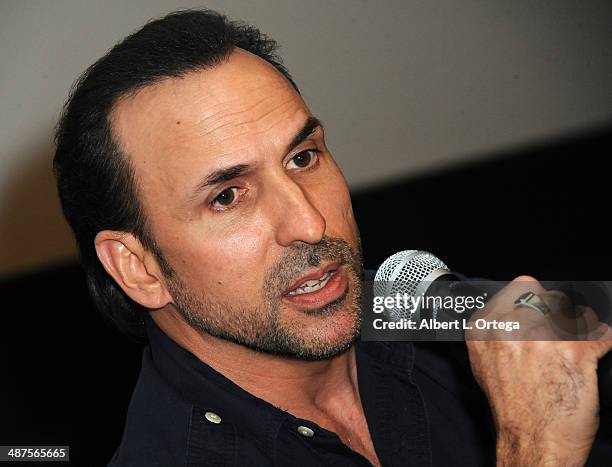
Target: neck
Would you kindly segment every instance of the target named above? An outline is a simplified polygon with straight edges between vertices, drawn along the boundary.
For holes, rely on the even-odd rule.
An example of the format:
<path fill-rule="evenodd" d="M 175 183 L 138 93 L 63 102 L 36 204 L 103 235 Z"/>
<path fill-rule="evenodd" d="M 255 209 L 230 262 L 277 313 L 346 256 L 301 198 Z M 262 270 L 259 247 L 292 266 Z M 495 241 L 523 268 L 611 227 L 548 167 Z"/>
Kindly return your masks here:
<path fill-rule="evenodd" d="M 151 313 L 152 318 L 164 333 L 179 345 L 248 392 L 300 418 L 316 419 L 318 412 L 330 414 L 336 411 L 338 407 L 345 403 L 359 400 L 355 354 L 354 347 L 329 359 L 314 361 L 308 361 L 259 352 L 229 341 L 196 331 L 182 318 L 173 313 L 160 313 L 161 311 Z"/>

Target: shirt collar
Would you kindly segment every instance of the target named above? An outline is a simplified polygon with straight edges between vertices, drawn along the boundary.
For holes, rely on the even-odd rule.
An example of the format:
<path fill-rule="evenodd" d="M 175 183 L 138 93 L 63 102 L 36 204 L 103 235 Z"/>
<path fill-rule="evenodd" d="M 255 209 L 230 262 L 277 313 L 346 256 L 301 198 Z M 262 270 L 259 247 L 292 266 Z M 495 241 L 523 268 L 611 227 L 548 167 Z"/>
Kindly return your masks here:
<path fill-rule="evenodd" d="M 145 320 L 152 363 L 158 373 L 175 391 L 185 403 L 219 415 L 225 423 L 229 423 L 259 435 L 254 439 L 261 440 L 263 449 L 273 449 L 276 436 L 282 424 L 288 420 L 294 422 L 298 419 L 291 414 L 251 394 L 180 346 L 166 335 L 148 315 Z M 412 344 L 404 342 L 368 342 L 356 341 L 356 357 L 362 401 L 370 381 L 390 370 L 404 378 L 410 378 L 414 360 L 414 352 Z"/>
<path fill-rule="evenodd" d="M 232 398 L 237 398 L 239 402 L 252 403 L 262 410 L 274 409 L 284 414 L 288 414 L 261 399 L 254 396 L 180 346 L 167 336 L 148 315 L 145 320 L 153 361 L 160 372 L 171 385 L 175 386 L 184 399 L 195 403 L 201 401 L 204 395 L 202 388 L 211 386 L 220 392 L 219 396 L 231 395 Z M 379 364 L 409 376 L 414 364 L 414 350 L 412 344 L 405 342 L 365 342 L 358 340 L 356 344 L 356 358 L 358 362 L 363 359 L 363 354 L 367 354 Z M 209 395 L 205 395 L 204 400 L 210 400 Z"/>
<path fill-rule="evenodd" d="M 229 423 L 259 434 L 255 439 L 262 440 L 264 449 L 272 449 L 275 437 L 280 427 L 290 414 L 251 394 L 180 346 L 167 336 L 149 316 L 145 320 L 153 365 L 167 384 L 174 388 L 184 403 L 201 408 L 204 412 L 209 411 L 219 415 L 224 423 Z"/>

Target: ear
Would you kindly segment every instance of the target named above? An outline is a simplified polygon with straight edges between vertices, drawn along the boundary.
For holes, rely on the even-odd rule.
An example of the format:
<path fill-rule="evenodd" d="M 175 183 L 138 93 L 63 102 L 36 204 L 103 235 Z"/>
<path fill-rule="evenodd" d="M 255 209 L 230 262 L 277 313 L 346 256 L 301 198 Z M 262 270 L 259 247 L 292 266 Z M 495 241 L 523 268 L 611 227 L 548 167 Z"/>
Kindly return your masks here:
<path fill-rule="evenodd" d="M 166 288 L 162 273 L 152 253 L 145 249 L 141 242 L 130 233 L 106 230 L 98 233 L 95 238 L 95 246 L 98 257 L 105 269 L 132 300 L 149 309 L 159 309 L 172 302 L 171 297 Z"/>

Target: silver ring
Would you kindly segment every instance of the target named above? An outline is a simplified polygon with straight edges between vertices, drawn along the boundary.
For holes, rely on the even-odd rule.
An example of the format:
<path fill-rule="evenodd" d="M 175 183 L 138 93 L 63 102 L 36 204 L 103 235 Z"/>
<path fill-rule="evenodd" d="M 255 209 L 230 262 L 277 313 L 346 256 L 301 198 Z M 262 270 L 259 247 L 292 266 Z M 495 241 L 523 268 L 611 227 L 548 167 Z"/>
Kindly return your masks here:
<path fill-rule="evenodd" d="M 550 309 L 549 308 L 539 295 L 532 292 L 527 292 L 522 294 L 514 301 L 515 307 L 526 307 L 531 308 L 539 312 L 543 315 L 550 313 Z"/>

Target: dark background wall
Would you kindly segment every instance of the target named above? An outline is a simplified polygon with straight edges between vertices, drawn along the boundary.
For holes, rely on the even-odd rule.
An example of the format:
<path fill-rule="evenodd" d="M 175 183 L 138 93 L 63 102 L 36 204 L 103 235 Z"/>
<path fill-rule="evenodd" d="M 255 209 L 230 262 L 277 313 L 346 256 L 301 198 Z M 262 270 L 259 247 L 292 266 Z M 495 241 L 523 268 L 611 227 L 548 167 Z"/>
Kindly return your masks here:
<path fill-rule="evenodd" d="M 391 253 L 404 249 L 425 249 L 438 255 L 452 268 L 467 274 L 499 279 L 510 279 L 517 275 L 527 273 L 544 280 L 610 280 L 610 186 L 609 158 L 612 153 L 612 124 L 608 129 L 576 135 L 499 155 L 485 162 L 466 165 L 355 192 L 353 198 L 355 212 L 361 229 L 366 267 L 375 268 Z M 81 269 L 77 263 L 70 262 L 6 279 L 0 283 L 2 318 L 0 329 L 0 367 L 3 373 L 0 388 L 0 444 L 69 444 L 76 465 L 104 465 L 120 440 L 127 406 L 139 369 L 142 346 L 128 341 L 106 325 L 93 308 L 86 290 Z"/>

